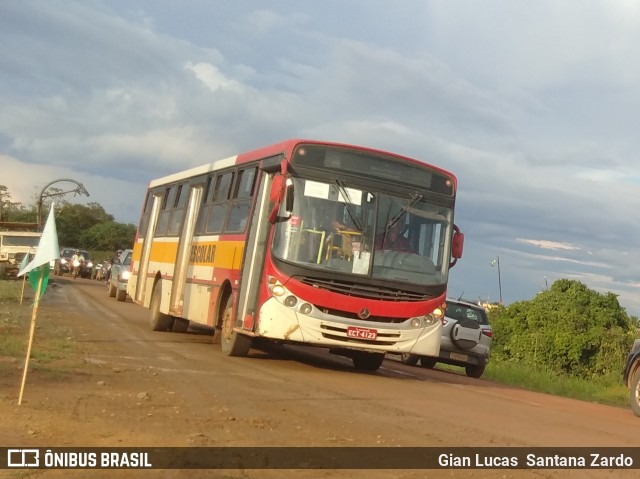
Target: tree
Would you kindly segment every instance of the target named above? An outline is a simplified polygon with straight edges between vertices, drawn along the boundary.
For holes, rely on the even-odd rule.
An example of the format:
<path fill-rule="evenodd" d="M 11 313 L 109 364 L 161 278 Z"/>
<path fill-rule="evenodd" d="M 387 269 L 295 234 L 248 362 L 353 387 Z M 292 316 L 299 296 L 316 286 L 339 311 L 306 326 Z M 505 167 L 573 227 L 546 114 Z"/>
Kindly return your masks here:
<path fill-rule="evenodd" d="M 58 211 L 56 219 L 59 243 L 61 246 L 82 247 L 86 247 L 83 241 L 83 236 L 93 227 L 99 224 L 107 222 L 113 222 L 113 216 L 105 212 L 102 206 L 94 202 L 84 205 L 65 202 L 62 207 Z"/>
<path fill-rule="evenodd" d="M 135 239 L 136 229 L 135 225 L 119 223 L 113 221 L 109 221 L 97 224 L 92 227 L 83 234 L 81 243 L 87 249 L 114 251 L 121 249 L 131 248 Z"/>
<path fill-rule="evenodd" d="M 35 222 L 35 208 L 27 209 L 19 202 L 13 202 L 11 194 L 5 185 L 0 185 L 0 222 Z"/>
<path fill-rule="evenodd" d="M 578 281 L 563 279 L 554 282 L 550 289 L 539 294 L 530 301 L 523 301 L 489 311 L 494 331 L 494 345 L 491 352 L 497 360 L 514 361 L 534 367 L 543 367 L 557 373 L 585 377 L 621 371 L 627 354 L 636 335 L 637 318 L 630 317 L 620 305 L 614 293 L 601 294 L 590 289 Z"/>

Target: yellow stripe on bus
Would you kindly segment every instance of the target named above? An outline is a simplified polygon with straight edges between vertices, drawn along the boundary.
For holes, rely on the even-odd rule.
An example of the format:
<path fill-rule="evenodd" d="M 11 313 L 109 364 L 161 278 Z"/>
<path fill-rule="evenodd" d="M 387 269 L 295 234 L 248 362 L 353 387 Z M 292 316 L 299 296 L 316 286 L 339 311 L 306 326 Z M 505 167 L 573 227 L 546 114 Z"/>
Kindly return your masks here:
<path fill-rule="evenodd" d="M 227 241 L 222 240 L 211 242 L 194 242 L 191 247 L 189 254 L 189 265 L 210 266 L 229 269 L 239 269 L 241 265 L 243 250 L 245 245 L 245 241 Z M 177 258 L 178 246 L 178 241 L 164 241 L 153 243 L 150 254 L 150 262 L 153 263 L 175 264 Z M 142 246 L 143 244 L 139 243 L 134 246 L 134 258 L 140 258 Z"/>

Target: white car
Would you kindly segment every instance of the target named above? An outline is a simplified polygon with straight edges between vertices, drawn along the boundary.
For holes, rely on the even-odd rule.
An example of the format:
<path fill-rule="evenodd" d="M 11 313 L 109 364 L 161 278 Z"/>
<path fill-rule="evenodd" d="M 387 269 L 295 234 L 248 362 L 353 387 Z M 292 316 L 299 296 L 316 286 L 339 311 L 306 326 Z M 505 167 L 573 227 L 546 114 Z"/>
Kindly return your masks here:
<path fill-rule="evenodd" d="M 127 293 L 127 285 L 130 274 L 130 268 L 132 253 L 133 249 L 126 249 L 121 254 L 116 261 L 112 265 L 108 285 L 109 297 L 115 297 L 119 301 L 125 301 Z"/>
<path fill-rule="evenodd" d="M 467 376 L 477 378 L 481 377 L 489 360 L 493 335 L 491 326 L 488 321 L 485 309 L 478 305 L 459 300 L 447 299 L 447 303 L 443 324 L 439 357 L 420 356 L 409 354 L 402 354 L 401 361 L 406 364 L 415 365 L 420 361 L 421 367 L 432 368 L 439 362 L 464 367 Z"/>

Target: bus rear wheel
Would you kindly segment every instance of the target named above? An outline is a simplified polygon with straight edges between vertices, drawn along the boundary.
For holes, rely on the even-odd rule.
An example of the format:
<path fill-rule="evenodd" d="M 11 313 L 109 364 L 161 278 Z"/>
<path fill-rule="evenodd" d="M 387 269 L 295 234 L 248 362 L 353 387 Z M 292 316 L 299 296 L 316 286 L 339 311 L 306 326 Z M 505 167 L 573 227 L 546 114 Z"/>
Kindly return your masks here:
<path fill-rule="evenodd" d="M 226 299 L 225 305 L 222 312 L 220 336 L 221 348 L 224 353 L 230 356 L 242 357 L 247 355 L 251 347 L 252 339 L 233 330 L 234 325 L 233 310 L 233 298 L 230 293 Z"/>
<path fill-rule="evenodd" d="M 150 326 L 153 331 L 168 331 L 172 329 L 173 325 L 173 318 L 169 315 L 160 312 L 161 296 L 161 285 L 159 280 L 154 286 L 152 296 L 150 307 Z"/>

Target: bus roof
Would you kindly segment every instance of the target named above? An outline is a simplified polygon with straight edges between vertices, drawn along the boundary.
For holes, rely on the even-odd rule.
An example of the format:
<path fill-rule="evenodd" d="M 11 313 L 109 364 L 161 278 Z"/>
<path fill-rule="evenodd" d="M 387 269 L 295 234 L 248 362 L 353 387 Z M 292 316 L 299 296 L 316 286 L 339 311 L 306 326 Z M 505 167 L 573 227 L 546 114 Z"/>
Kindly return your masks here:
<path fill-rule="evenodd" d="M 218 160 L 152 180 L 149 185 L 150 188 L 192 177 L 208 173 L 212 171 L 243 163 L 284 153 L 292 150 L 299 144 L 312 144 L 348 148 L 355 148 L 368 152 L 398 158 L 408 162 L 429 167 L 451 177 L 457 184 L 457 180 L 451 172 L 429 163 L 413 158 L 383 150 L 358 145 L 318 140 L 300 139 L 289 139 L 274 144 Z"/>

